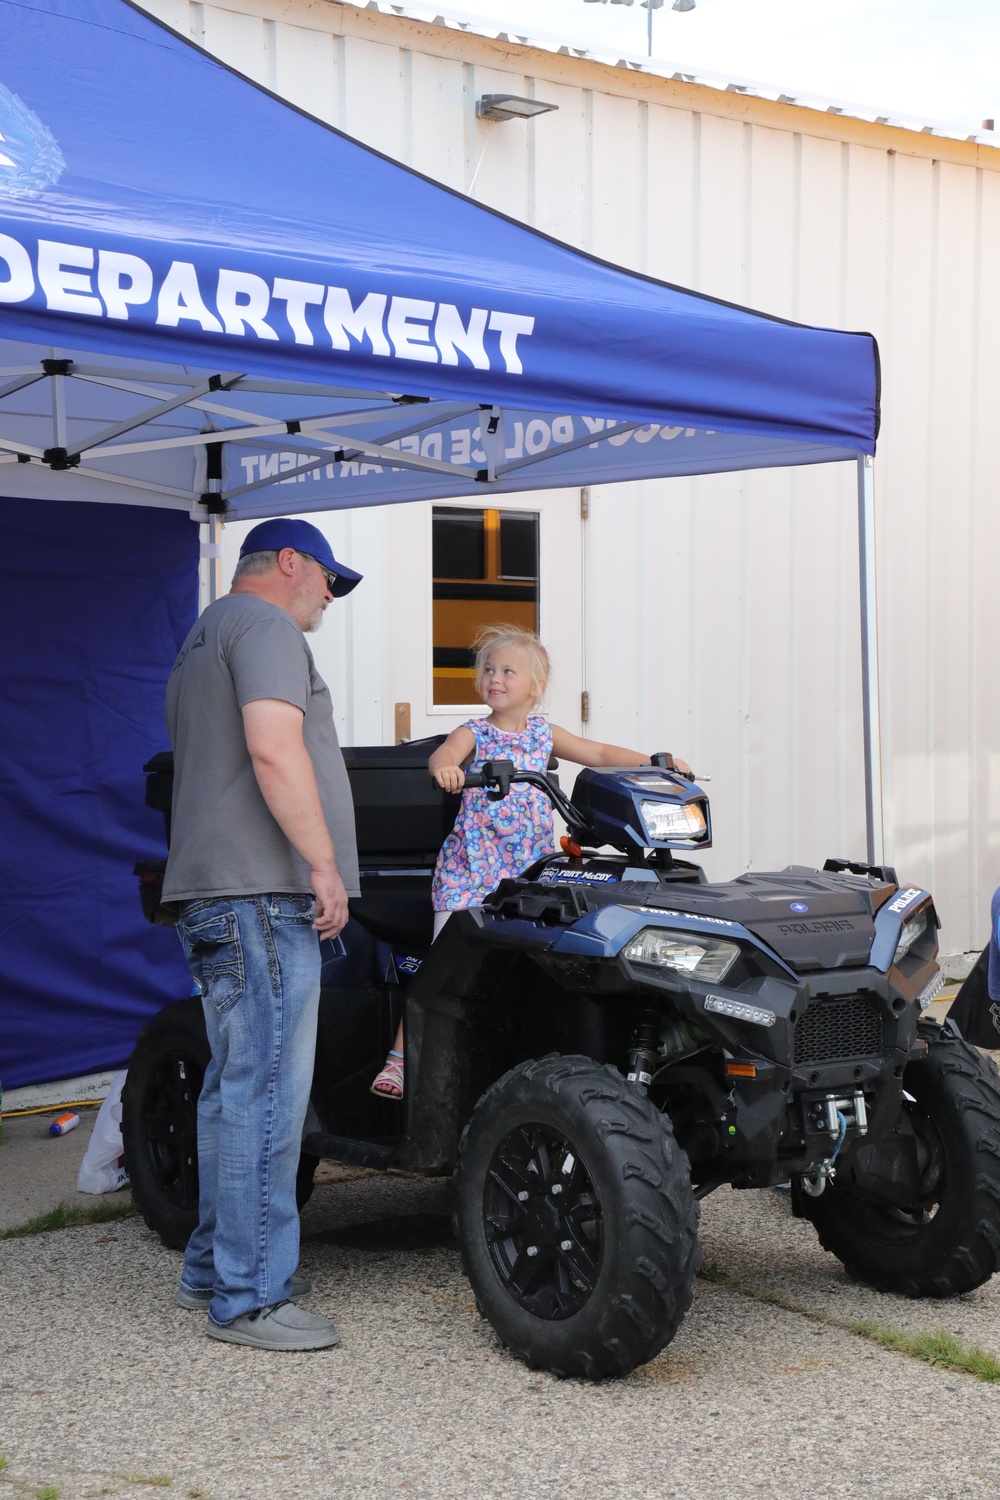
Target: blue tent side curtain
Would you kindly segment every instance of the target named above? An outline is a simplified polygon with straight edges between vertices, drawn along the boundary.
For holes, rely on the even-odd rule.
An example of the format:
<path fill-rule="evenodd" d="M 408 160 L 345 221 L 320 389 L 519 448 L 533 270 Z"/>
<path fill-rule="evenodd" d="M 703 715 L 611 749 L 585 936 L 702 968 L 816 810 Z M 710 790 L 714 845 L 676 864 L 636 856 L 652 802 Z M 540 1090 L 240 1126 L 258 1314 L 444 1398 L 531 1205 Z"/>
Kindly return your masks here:
<path fill-rule="evenodd" d="M 0 524 L 5 544 L 0 560 L 0 632 L 5 643 L 0 798 L 4 811 L 0 856 L 0 1075 L 4 1090 L 124 1065 L 143 1024 L 164 1005 L 190 992 L 190 976 L 174 933 L 143 921 L 133 867 L 136 861 L 163 856 L 163 818 L 145 807 L 143 763 L 164 746 L 163 696 L 167 674 L 196 613 L 198 532 L 182 514 L 125 506 L 55 503 L 29 508 L 0 497 Z M 157 560 L 152 587 L 150 558 Z"/>

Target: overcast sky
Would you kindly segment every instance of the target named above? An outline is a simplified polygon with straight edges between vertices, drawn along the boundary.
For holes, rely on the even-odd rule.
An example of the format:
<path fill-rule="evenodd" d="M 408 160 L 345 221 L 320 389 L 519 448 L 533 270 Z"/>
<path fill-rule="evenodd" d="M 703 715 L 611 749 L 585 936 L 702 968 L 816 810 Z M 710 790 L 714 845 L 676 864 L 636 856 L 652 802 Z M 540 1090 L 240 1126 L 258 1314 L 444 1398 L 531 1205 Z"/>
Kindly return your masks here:
<path fill-rule="evenodd" d="M 678 14 L 667 0 L 654 14 L 654 54 L 676 64 L 680 70 L 722 72 L 780 86 L 785 93 L 802 91 L 951 123 L 975 132 L 984 117 L 1000 117 L 1000 0 L 697 0 L 696 10 Z M 563 36 L 566 40 L 644 54 L 648 12 L 639 4 L 589 3 L 585 0 L 443 0 L 445 7 Z"/>

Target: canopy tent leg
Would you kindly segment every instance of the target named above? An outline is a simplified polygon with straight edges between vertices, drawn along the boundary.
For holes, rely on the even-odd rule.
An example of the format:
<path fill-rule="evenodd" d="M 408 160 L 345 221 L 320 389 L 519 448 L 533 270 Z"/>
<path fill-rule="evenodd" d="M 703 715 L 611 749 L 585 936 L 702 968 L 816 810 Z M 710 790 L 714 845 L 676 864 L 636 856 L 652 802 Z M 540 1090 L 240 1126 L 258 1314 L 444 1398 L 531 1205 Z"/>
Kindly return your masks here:
<path fill-rule="evenodd" d="M 857 459 L 862 679 L 865 781 L 867 861 L 873 864 L 881 864 L 884 859 L 884 843 L 878 642 L 875 551 L 875 528 L 873 458 L 865 454 Z"/>
<path fill-rule="evenodd" d="M 200 551 L 202 566 L 201 595 L 203 607 L 216 601 L 222 595 L 222 533 L 223 523 L 221 515 L 213 514 L 208 517 L 206 525 L 207 540 L 202 541 Z"/>

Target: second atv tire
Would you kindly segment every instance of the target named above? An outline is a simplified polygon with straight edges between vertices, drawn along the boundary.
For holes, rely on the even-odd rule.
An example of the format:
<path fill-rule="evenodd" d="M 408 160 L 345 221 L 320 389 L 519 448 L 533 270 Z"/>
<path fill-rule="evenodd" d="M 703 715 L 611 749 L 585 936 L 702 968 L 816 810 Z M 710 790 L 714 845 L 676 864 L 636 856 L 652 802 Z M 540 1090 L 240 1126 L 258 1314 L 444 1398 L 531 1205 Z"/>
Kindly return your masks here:
<path fill-rule="evenodd" d="M 687 1159 L 676 1143 L 669 1120 L 614 1069 L 577 1056 L 551 1056 L 516 1067 L 486 1091 L 462 1137 L 456 1174 L 456 1225 L 464 1266 L 481 1308 L 504 1344 L 531 1366 L 594 1380 L 625 1375 L 652 1358 L 673 1338 L 688 1307 L 700 1258 L 697 1236 L 699 1209 L 692 1192 Z"/>
<path fill-rule="evenodd" d="M 906 1208 L 882 1202 L 837 1179 L 819 1198 L 798 1197 L 799 1210 L 815 1224 L 823 1248 L 838 1257 L 852 1276 L 881 1290 L 911 1297 L 943 1297 L 965 1293 L 985 1283 L 1000 1267 L 1000 1081 L 995 1063 L 947 1029 L 925 1019 L 918 1033 L 928 1044 L 927 1057 L 907 1064 L 903 1080 L 906 1122 L 918 1137 L 924 1161 L 920 1194 Z"/>
<path fill-rule="evenodd" d="M 210 1054 L 201 1001 L 193 997 L 170 1005 L 155 1015 L 140 1034 L 128 1066 L 122 1097 L 122 1130 L 125 1167 L 129 1175 L 133 1197 L 147 1225 L 156 1232 L 167 1247 L 183 1250 L 198 1221 L 197 1103 Z"/>
<path fill-rule="evenodd" d="M 145 1221 L 169 1248 L 183 1250 L 198 1223 L 197 1103 L 210 1055 L 201 999 L 191 998 L 169 1005 L 152 1018 L 140 1034 L 128 1066 L 122 1097 L 122 1127 L 124 1163 L 130 1178 L 133 1197 Z M 303 1152 L 299 1162 L 296 1186 L 297 1205 L 301 1209 L 311 1196 L 318 1157 Z"/>

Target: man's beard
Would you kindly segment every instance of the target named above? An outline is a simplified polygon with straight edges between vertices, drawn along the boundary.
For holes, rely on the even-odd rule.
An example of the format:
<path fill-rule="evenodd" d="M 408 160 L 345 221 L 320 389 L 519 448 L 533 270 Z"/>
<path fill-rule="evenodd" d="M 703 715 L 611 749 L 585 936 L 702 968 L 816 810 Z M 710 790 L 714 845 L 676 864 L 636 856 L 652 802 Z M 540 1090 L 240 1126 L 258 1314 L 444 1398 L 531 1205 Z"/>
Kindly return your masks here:
<path fill-rule="evenodd" d="M 322 623 L 325 609 L 325 600 L 320 600 L 306 617 L 306 623 L 300 625 L 304 633 L 313 633 L 319 630 Z M 316 597 L 307 582 L 303 581 L 300 585 L 294 602 L 297 607 L 296 612 L 300 621 L 309 605 L 308 596 Z"/>

